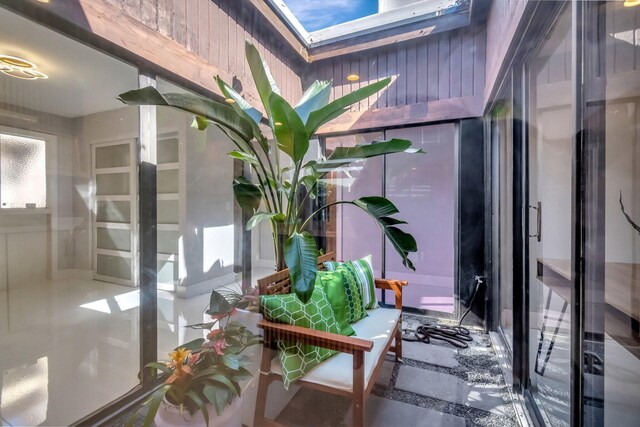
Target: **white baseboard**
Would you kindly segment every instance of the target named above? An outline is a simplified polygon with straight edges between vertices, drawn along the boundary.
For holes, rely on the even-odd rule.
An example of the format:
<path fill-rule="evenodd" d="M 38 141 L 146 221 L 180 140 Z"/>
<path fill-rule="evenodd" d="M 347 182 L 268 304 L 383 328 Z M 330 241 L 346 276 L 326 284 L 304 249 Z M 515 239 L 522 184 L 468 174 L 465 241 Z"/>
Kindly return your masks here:
<path fill-rule="evenodd" d="M 237 279 L 235 273 L 228 273 L 228 274 L 211 279 L 206 280 L 201 282 L 187 285 L 180 285 L 176 286 L 176 295 L 180 298 L 187 299 L 199 295 L 205 294 L 216 288 L 234 283 Z"/>
<path fill-rule="evenodd" d="M 72 279 L 85 280 L 93 280 L 93 270 L 71 269 L 65 269 L 63 270 L 58 270 L 53 272 L 52 276 L 52 280 L 56 281 L 61 280 L 68 280 Z"/>

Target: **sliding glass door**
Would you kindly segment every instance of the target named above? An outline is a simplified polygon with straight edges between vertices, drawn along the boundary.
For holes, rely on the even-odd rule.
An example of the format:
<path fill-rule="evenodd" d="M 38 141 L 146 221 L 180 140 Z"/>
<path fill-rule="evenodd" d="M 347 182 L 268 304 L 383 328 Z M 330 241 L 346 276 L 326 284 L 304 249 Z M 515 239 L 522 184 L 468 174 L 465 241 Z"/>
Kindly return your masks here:
<path fill-rule="evenodd" d="M 572 116 L 574 107 L 572 99 L 570 64 L 572 56 L 570 39 L 571 21 L 571 10 L 568 6 L 561 12 L 544 41 L 528 64 L 529 74 L 529 116 L 527 157 L 528 161 L 528 220 L 528 261 L 529 328 L 528 333 L 529 381 L 527 386 L 545 422 L 553 426 L 570 426 L 571 329 L 572 267 L 572 174 L 573 147 L 572 140 Z"/>

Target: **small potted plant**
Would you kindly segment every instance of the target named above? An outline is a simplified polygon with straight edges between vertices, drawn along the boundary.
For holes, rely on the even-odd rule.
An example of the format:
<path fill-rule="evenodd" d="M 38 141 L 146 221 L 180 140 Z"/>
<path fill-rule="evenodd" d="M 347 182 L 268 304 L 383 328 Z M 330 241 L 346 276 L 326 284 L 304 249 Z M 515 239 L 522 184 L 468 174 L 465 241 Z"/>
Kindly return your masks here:
<path fill-rule="evenodd" d="M 144 427 L 150 426 L 154 421 L 157 427 L 168 426 L 195 426 L 240 427 L 242 402 L 240 382 L 250 379 L 253 375 L 245 368 L 253 361 L 246 355 L 242 354 L 246 349 L 261 342 L 261 338 L 242 324 L 231 319 L 240 300 L 229 300 L 214 290 L 211 295 L 210 306 L 207 312 L 213 321 L 187 326 L 192 328 L 209 330 L 206 339 L 200 338 L 185 344 L 169 354 L 169 360 L 148 363 L 145 368 L 155 369 L 165 375 L 164 384 L 143 404 L 149 407 L 143 424 Z"/>

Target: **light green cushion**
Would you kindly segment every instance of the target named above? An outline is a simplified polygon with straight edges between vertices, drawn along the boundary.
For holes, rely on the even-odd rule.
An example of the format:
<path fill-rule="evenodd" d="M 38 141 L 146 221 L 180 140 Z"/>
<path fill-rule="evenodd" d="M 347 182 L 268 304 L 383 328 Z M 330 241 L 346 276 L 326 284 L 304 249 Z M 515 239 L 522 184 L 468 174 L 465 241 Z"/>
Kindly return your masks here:
<path fill-rule="evenodd" d="M 348 305 L 348 322 L 351 324 L 367 316 L 366 311 L 364 307 L 361 290 L 352 271 L 342 265 L 338 265 L 335 271 L 342 273 L 344 281 Z"/>
<path fill-rule="evenodd" d="M 316 286 L 322 286 L 333 309 L 338 326 L 342 335 L 350 336 L 355 334 L 355 332 L 349 323 L 349 306 L 342 272 L 318 271 L 316 278 Z"/>
<path fill-rule="evenodd" d="M 332 308 L 322 286 L 316 286 L 309 301 L 304 305 L 294 293 L 283 295 L 266 295 L 260 296 L 260 302 L 264 316 L 268 320 L 333 333 L 339 333 L 339 328 Z M 282 377 L 285 389 L 292 383 L 303 376 L 322 361 L 334 355 L 335 351 L 295 342 L 278 341 L 278 352 L 282 370 Z"/>
<path fill-rule="evenodd" d="M 375 289 L 375 281 L 373 273 L 372 260 L 372 255 L 367 256 L 355 261 L 338 262 L 334 261 L 325 262 L 324 264 L 327 269 L 331 271 L 336 270 L 337 266 L 342 265 L 349 269 L 354 275 L 361 288 L 365 309 L 374 309 L 379 307 L 376 296 Z"/>

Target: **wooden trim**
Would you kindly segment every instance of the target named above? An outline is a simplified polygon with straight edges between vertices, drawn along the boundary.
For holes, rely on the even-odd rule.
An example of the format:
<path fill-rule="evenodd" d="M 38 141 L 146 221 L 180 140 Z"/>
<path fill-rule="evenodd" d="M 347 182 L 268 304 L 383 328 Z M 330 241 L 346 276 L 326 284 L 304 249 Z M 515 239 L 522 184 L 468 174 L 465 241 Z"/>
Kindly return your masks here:
<path fill-rule="evenodd" d="M 416 103 L 409 105 L 388 107 L 355 112 L 347 112 L 336 119 L 321 127 L 317 133 L 319 135 L 325 135 L 358 131 L 373 129 L 441 121 L 448 121 L 474 117 L 481 117 L 483 112 L 482 96 L 471 96 Z"/>
<path fill-rule="evenodd" d="M 258 322 L 257 326 L 269 332 L 269 336 L 271 340 L 281 340 L 294 341 L 325 348 L 345 353 L 353 354 L 358 351 L 362 351 L 371 352 L 374 342 L 357 338 L 291 325 L 272 322 L 263 319 Z"/>
<path fill-rule="evenodd" d="M 20 2 L 9 2 L 9 7 L 45 25 L 62 31 L 66 34 L 74 35 L 83 42 L 116 55 L 138 67 L 151 70 L 193 90 L 201 90 L 221 96 L 212 76 L 219 75 L 227 82 L 231 82 L 234 77 L 232 73 L 211 64 L 179 43 L 161 34 L 128 14 L 125 9 L 114 7 L 113 3 L 107 0 L 75 0 L 71 2 L 51 2 L 44 7 Z M 241 73 L 237 73 L 237 78 L 241 79 L 243 94 L 249 102 L 257 108 L 261 109 L 262 105 L 252 81 L 242 81 L 244 77 Z M 89 34 L 85 37 L 68 28 L 69 24 Z M 66 21 L 67 25 L 61 25 L 60 20 Z M 98 39 L 87 36 L 96 35 Z"/>
<path fill-rule="evenodd" d="M 353 378 L 352 387 L 353 399 L 352 412 L 353 418 L 352 422 L 354 427 L 362 427 L 364 424 L 365 379 L 365 371 L 364 354 L 362 351 L 358 351 L 353 354 Z M 384 357 L 381 357 L 377 364 L 380 364 Z"/>
<path fill-rule="evenodd" d="M 463 13 L 456 13 L 445 16 L 441 16 L 380 31 L 375 29 L 363 35 L 332 42 L 330 41 L 321 45 L 311 44 L 308 49 L 308 61 L 312 62 L 320 60 L 379 48 L 433 35 L 438 33 L 452 31 L 470 24 L 470 15 L 467 11 Z"/>
<path fill-rule="evenodd" d="M 284 23 L 280 17 L 268 6 L 264 0 L 248 0 L 266 19 L 293 49 L 303 59 L 307 62 L 310 62 L 306 46 L 302 44 L 299 40 Z"/>

